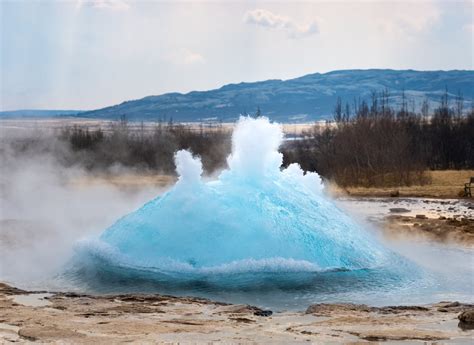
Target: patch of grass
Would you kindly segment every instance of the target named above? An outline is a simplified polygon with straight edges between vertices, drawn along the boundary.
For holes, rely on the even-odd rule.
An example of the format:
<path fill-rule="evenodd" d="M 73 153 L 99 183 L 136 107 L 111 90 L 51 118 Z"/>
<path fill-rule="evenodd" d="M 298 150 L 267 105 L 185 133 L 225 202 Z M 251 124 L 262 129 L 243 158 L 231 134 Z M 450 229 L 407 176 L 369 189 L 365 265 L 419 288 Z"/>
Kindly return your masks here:
<path fill-rule="evenodd" d="M 441 170 L 439 171 L 426 171 L 426 175 L 430 177 L 431 183 L 422 185 L 417 185 L 397 187 L 352 187 L 342 188 L 333 184 L 330 185 L 329 190 L 332 194 L 339 195 L 347 194 L 353 196 L 370 196 L 387 197 L 398 194 L 398 196 L 407 197 L 422 197 L 445 198 L 458 198 L 463 190 L 464 183 L 468 182 L 470 177 L 474 175 L 474 170 Z"/>

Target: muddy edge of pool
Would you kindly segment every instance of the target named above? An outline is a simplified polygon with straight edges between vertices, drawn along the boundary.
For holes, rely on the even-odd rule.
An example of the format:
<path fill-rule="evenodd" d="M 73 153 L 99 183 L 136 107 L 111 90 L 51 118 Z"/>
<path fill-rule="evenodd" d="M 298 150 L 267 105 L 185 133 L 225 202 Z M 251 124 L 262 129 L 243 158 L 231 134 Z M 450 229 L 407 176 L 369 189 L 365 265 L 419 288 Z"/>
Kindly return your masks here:
<path fill-rule="evenodd" d="M 0 342 L 36 342 L 49 343 L 62 342 L 78 344 L 136 342 L 147 343 L 168 342 L 201 343 L 217 342 L 236 343 L 306 343 L 310 342 L 349 343 L 392 341 L 412 342 L 417 341 L 438 341 L 444 343 L 469 343 L 474 335 L 474 305 L 455 302 L 443 302 L 428 305 L 379 307 L 351 304 L 314 304 L 299 312 L 272 312 L 251 306 L 222 303 L 200 298 L 157 295 L 130 294 L 99 296 L 62 292 L 47 294 L 43 291 L 38 296 L 50 302 L 38 304 L 32 303 L 20 304 L 14 300 L 17 295 L 29 295 L 33 300 L 37 292 L 24 291 L 0 282 Z"/>
<path fill-rule="evenodd" d="M 441 199 L 419 198 L 409 198 L 347 197 L 338 199 L 339 203 L 347 208 L 356 217 L 361 217 L 372 223 L 389 239 L 419 240 L 423 242 L 435 242 L 470 248 L 474 248 L 474 200 L 464 199 Z M 361 209 L 372 210 L 364 213 Z M 354 205 L 358 205 L 358 209 L 354 209 Z"/>

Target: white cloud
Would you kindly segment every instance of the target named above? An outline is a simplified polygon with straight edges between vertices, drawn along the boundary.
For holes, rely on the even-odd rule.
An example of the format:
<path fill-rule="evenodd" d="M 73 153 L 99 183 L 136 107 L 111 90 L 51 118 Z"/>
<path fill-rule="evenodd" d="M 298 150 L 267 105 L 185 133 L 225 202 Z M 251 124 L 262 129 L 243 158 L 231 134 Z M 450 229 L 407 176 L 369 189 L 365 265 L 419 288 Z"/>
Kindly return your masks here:
<path fill-rule="evenodd" d="M 246 23 L 273 29 L 279 29 L 287 31 L 289 38 L 301 38 L 320 32 L 316 21 L 309 23 L 300 23 L 289 17 L 273 13 L 264 9 L 254 9 L 256 10 L 247 11 L 244 16 L 244 22 Z"/>
<path fill-rule="evenodd" d="M 187 49 L 180 49 L 168 54 L 164 59 L 175 64 L 182 65 L 189 65 L 200 64 L 205 63 L 205 59 L 204 56 L 197 52 L 194 52 Z"/>
<path fill-rule="evenodd" d="M 205 61 L 204 57 L 200 54 L 195 52 L 187 51 L 185 51 L 183 55 L 183 62 L 186 64 L 194 64 L 201 63 L 205 62 Z"/>
<path fill-rule="evenodd" d="M 463 26 L 463 28 L 467 33 L 474 34 L 474 23 L 468 23 Z"/>
<path fill-rule="evenodd" d="M 130 6 L 128 2 L 124 0 L 77 0 L 76 6 L 78 9 L 84 6 L 101 9 L 122 10 L 126 10 L 130 8 Z"/>
<path fill-rule="evenodd" d="M 381 12 L 379 17 L 376 12 L 373 15 L 375 19 L 379 22 L 379 27 L 385 32 L 389 34 L 409 35 L 418 34 L 429 31 L 438 21 L 440 18 L 442 13 L 437 3 L 429 1 L 424 2 L 408 3 L 390 3 L 379 8 Z"/>

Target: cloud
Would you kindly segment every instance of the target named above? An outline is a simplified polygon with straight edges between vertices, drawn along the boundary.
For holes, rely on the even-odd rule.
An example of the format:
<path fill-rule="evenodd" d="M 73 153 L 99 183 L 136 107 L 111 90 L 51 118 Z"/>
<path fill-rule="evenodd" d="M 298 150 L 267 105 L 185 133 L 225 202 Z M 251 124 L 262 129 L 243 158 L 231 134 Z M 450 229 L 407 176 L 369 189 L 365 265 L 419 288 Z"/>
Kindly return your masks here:
<path fill-rule="evenodd" d="M 165 57 L 166 60 L 175 64 L 182 65 L 189 65 L 200 64 L 205 63 L 205 60 L 204 56 L 197 52 L 194 52 L 187 49 L 180 49 L 176 51 L 169 54 Z"/>
<path fill-rule="evenodd" d="M 185 51 L 183 56 L 183 60 L 185 64 L 193 64 L 206 62 L 203 56 L 201 54 L 194 52 L 189 51 Z"/>
<path fill-rule="evenodd" d="M 467 33 L 474 34 L 474 23 L 468 23 L 463 26 L 463 30 L 467 32 Z"/>
<path fill-rule="evenodd" d="M 271 29 L 278 29 L 286 31 L 290 38 L 300 38 L 309 36 L 319 32 L 319 28 L 317 22 L 315 21 L 308 23 L 300 23 L 289 17 L 273 13 L 264 9 L 256 9 L 246 12 L 243 19 L 245 23 L 260 26 Z"/>
<path fill-rule="evenodd" d="M 125 0 L 77 0 L 76 6 L 78 9 L 84 6 L 101 9 L 122 10 L 126 10 L 130 8 L 130 7 L 129 3 Z"/>
<path fill-rule="evenodd" d="M 398 3 L 388 4 L 381 8 L 383 12 L 377 20 L 381 29 L 388 34 L 403 35 L 421 34 L 422 33 L 427 32 L 440 20 L 442 13 L 438 3 L 427 1 L 424 2 L 396 4 Z M 374 13 L 374 17 L 378 17 L 376 13 Z"/>

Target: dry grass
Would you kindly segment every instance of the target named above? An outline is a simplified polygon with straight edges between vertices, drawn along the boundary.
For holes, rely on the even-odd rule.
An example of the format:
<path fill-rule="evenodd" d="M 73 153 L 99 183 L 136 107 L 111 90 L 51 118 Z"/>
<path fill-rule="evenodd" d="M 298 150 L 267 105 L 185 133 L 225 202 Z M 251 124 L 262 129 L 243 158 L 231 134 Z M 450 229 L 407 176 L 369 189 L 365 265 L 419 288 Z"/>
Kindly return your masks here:
<path fill-rule="evenodd" d="M 347 194 L 353 196 L 370 196 L 387 197 L 398 192 L 399 196 L 406 197 L 423 197 L 446 198 L 457 198 L 462 196 L 464 183 L 468 182 L 470 177 L 474 175 L 474 170 L 445 170 L 443 171 L 427 171 L 426 173 L 431 180 L 431 184 L 421 185 L 417 185 L 398 187 L 351 187 L 343 188 L 333 185 L 330 186 L 330 191 L 336 195 L 342 195 Z"/>
<path fill-rule="evenodd" d="M 329 189 L 330 193 L 336 196 L 348 195 L 352 196 L 369 197 L 388 197 L 397 192 L 402 197 L 422 197 L 445 198 L 456 198 L 460 197 L 463 190 L 464 183 L 468 182 L 470 177 L 474 175 L 474 170 L 446 170 L 444 171 L 430 171 L 426 172 L 431 182 L 430 184 L 398 187 L 352 187 L 342 188 L 334 184 L 329 184 Z M 71 182 L 75 185 L 84 187 L 92 185 L 113 185 L 118 187 L 133 188 L 139 188 L 145 186 L 167 187 L 173 185 L 176 181 L 176 177 L 169 175 L 149 175 L 128 173 L 117 175 L 107 175 L 96 177 L 90 177 L 77 179 Z"/>
<path fill-rule="evenodd" d="M 128 174 L 114 175 L 92 176 L 79 178 L 72 181 L 73 186 L 85 187 L 93 185 L 112 185 L 118 187 L 138 187 L 147 186 L 166 187 L 174 184 L 177 179 L 175 176 L 167 175 L 147 175 L 126 173 Z"/>

